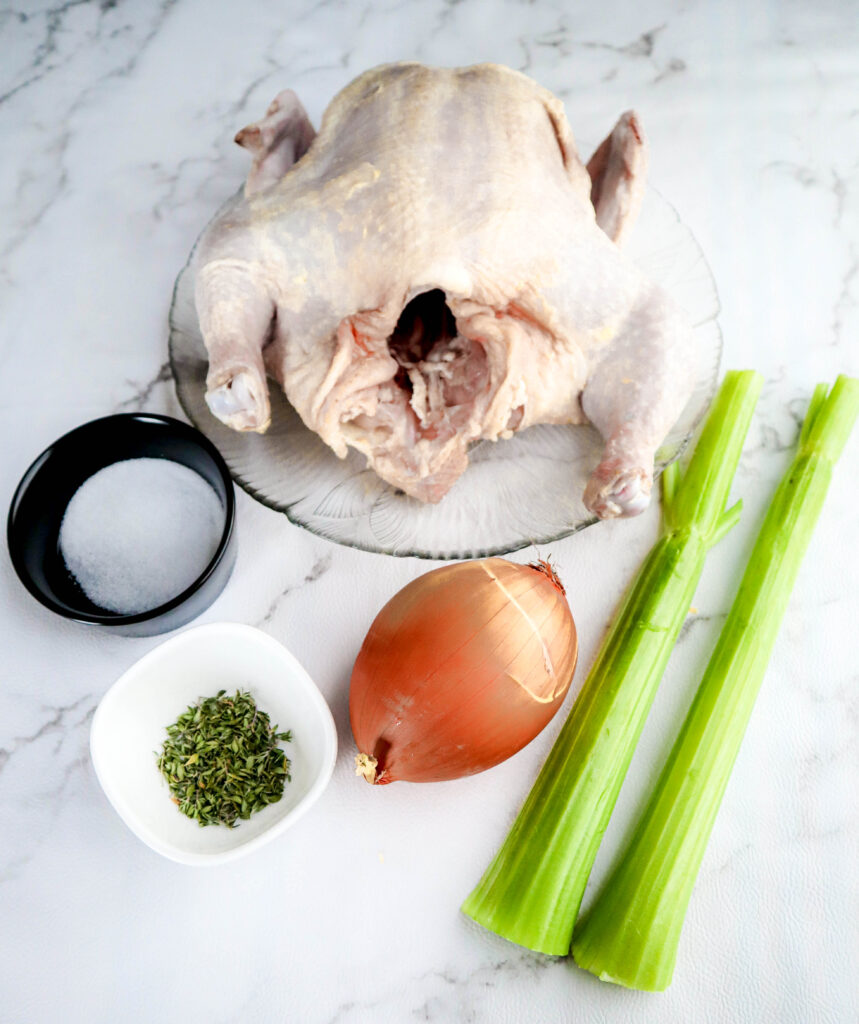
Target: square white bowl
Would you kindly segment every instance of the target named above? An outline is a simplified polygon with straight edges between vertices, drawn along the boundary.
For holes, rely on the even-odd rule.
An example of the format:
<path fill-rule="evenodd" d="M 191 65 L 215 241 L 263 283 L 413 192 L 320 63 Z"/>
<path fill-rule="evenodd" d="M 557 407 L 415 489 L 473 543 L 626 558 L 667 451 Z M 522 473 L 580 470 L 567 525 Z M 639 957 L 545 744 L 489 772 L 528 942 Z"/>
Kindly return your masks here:
<path fill-rule="evenodd" d="M 259 629 L 238 623 L 217 623 L 191 628 L 160 644 L 129 668 L 106 693 L 95 712 L 89 744 L 96 775 L 112 805 L 131 830 L 150 847 L 166 857 L 185 864 L 210 865 L 241 857 L 279 835 L 302 816 L 320 796 L 330 780 L 337 753 L 336 729 L 328 705 L 305 670 L 285 647 Z M 157 766 L 157 755 L 166 737 L 166 727 L 201 697 L 213 696 L 219 691 L 247 690 L 279 731 L 291 730 L 294 738 L 284 748 L 290 761 L 292 781 L 286 783 L 282 799 L 232 827 L 203 826 L 181 813 L 172 801 L 169 789 Z"/>

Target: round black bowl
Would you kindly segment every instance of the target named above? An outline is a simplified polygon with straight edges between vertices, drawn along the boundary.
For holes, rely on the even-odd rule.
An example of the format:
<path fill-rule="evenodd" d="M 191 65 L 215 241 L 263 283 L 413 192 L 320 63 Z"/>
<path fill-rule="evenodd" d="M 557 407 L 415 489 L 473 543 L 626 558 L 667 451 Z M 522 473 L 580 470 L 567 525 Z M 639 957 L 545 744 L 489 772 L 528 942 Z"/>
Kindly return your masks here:
<path fill-rule="evenodd" d="M 38 601 L 56 613 L 79 622 L 100 625 L 123 635 L 148 636 L 175 629 L 202 613 L 222 591 L 232 571 L 236 555 L 234 490 L 228 469 L 214 445 L 197 430 L 174 418 L 155 414 L 133 413 L 113 415 L 88 422 L 61 437 L 33 462 L 18 485 L 10 507 L 7 526 L 7 541 L 12 563 L 23 584 Z M 59 532 L 65 509 L 78 487 L 93 474 L 114 462 L 139 457 L 165 458 L 181 464 L 200 474 L 215 490 L 224 508 L 224 527 L 217 550 L 205 570 L 191 586 L 166 603 L 143 613 L 124 615 L 107 611 L 90 601 L 66 567 L 59 546 Z"/>

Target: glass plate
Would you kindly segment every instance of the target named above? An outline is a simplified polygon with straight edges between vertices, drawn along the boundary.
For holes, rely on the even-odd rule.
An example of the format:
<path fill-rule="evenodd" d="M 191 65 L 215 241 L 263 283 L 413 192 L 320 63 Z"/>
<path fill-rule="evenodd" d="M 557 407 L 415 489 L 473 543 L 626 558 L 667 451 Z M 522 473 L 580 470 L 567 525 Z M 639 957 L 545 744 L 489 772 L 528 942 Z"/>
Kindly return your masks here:
<path fill-rule="evenodd" d="M 235 481 L 253 497 L 314 533 L 341 544 L 390 555 L 448 559 L 482 557 L 558 540 L 596 522 L 580 501 L 587 479 L 600 458 L 602 439 L 591 426 L 534 425 L 508 440 L 476 442 L 469 451 L 469 467 L 438 505 L 426 505 L 388 485 L 367 468 L 363 456 L 351 449 L 342 461 L 301 421 L 276 384 L 270 383 L 272 423 L 265 435 L 235 432 L 222 424 L 208 410 L 204 398 L 208 362 L 194 303 L 194 281 L 189 262 L 177 278 L 170 315 L 170 361 L 180 403 L 192 423 L 216 445 L 227 463 Z M 649 277 L 670 292 L 691 316 L 699 361 L 695 392 L 656 456 L 657 473 L 681 454 L 714 393 L 723 343 L 717 320 L 719 301 L 713 277 L 698 243 L 669 203 L 650 187 L 626 251 Z"/>

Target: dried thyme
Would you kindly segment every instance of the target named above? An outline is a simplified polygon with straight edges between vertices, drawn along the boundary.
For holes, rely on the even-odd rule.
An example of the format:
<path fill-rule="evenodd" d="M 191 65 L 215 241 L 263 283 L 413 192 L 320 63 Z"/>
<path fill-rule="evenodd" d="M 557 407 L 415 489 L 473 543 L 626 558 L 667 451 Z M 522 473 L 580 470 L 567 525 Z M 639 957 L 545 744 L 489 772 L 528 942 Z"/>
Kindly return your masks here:
<path fill-rule="evenodd" d="M 246 820 L 255 812 L 281 799 L 286 781 L 291 781 L 290 763 L 278 742 L 291 740 L 291 732 L 278 732 L 271 724 L 268 714 L 259 710 L 249 693 L 238 691 L 231 697 L 222 689 L 216 696 L 203 699 L 191 706 L 166 730 L 168 734 L 158 758 L 158 768 L 168 783 L 173 800 L 182 812 L 203 826 L 219 823 L 234 828 L 238 819 Z"/>

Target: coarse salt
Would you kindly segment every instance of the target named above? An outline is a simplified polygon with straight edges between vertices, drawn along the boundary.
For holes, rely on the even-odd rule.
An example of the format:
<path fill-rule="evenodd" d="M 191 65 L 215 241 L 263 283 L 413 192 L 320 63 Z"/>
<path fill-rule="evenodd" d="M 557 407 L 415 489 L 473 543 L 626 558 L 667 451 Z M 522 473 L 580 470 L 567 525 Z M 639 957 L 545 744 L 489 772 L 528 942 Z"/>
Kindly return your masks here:
<path fill-rule="evenodd" d="M 111 464 L 92 475 L 78 488 L 68 505 L 60 528 L 60 547 L 65 563 L 89 599 L 101 608 L 120 614 L 136 614 L 154 609 L 180 594 L 202 574 L 216 552 L 224 528 L 225 510 L 216 492 L 202 476 L 183 465 L 161 458 L 135 458 Z"/>

